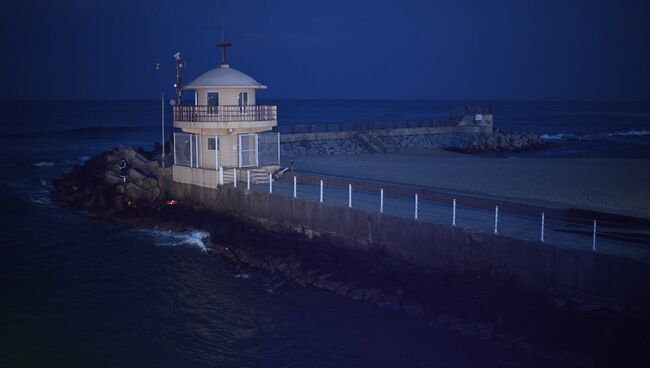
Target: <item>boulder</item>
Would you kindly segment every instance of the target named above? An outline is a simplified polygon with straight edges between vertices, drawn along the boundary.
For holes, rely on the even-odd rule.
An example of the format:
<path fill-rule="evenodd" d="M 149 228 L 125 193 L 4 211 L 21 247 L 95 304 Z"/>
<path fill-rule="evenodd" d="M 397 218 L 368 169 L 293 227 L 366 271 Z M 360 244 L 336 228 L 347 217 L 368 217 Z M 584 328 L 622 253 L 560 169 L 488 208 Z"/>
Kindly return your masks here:
<path fill-rule="evenodd" d="M 126 184 L 125 189 L 125 196 L 135 202 L 141 201 L 147 199 L 147 192 L 138 186 L 133 183 L 128 183 Z"/>
<path fill-rule="evenodd" d="M 127 172 L 127 182 L 132 183 L 140 187 L 143 187 L 144 183 L 144 182 L 147 178 L 147 177 L 135 169 L 134 168 L 130 168 Z"/>
<path fill-rule="evenodd" d="M 116 174 L 112 171 L 107 171 L 104 175 L 104 182 L 110 186 L 114 186 L 123 183 L 123 179 L 121 178 Z"/>

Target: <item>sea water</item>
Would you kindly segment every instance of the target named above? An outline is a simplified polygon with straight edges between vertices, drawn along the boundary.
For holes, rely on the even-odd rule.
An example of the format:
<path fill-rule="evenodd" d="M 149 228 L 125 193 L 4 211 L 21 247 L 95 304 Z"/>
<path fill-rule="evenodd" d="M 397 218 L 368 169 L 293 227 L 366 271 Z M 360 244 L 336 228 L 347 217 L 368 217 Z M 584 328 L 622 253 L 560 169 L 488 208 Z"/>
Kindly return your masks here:
<path fill-rule="evenodd" d="M 200 230 L 184 233 L 131 228 L 92 219 L 83 212 L 66 208 L 50 200 L 51 180 L 101 152 L 120 144 L 151 148 L 153 140 L 159 140 L 160 107 L 156 101 L 99 101 L 91 102 L 1 102 L 2 131 L 0 139 L 0 366 L 82 366 L 105 367 L 128 366 L 192 367 L 291 366 L 530 366 L 531 362 L 517 352 L 496 350 L 480 340 L 462 337 L 439 327 L 434 321 L 423 320 L 353 302 L 320 291 L 293 287 L 279 280 L 269 280 L 257 273 L 239 270 L 211 253 L 209 237 Z M 559 144 L 541 155 L 579 157 L 649 157 L 650 105 L 638 103 L 493 102 L 495 125 L 505 131 L 533 131 Z M 444 118 L 450 110 L 466 102 L 392 101 L 268 101 L 279 105 L 280 124 L 302 124 L 331 122 L 396 121 Z"/>

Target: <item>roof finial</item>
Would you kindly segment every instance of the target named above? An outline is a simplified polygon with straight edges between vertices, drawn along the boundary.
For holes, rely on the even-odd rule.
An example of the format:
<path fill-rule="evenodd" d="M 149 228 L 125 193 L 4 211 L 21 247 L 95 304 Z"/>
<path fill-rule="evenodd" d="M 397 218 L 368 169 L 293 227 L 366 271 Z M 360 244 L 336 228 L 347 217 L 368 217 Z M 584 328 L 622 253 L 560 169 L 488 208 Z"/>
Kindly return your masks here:
<path fill-rule="evenodd" d="M 225 31 L 224 8 L 224 0 L 221 0 L 221 13 L 220 11 L 221 18 L 221 25 L 220 29 L 221 37 L 221 42 L 216 46 L 222 49 L 222 60 L 221 67 L 228 67 L 227 56 L 227 48 L 233 45 L 225 42 Z"/>

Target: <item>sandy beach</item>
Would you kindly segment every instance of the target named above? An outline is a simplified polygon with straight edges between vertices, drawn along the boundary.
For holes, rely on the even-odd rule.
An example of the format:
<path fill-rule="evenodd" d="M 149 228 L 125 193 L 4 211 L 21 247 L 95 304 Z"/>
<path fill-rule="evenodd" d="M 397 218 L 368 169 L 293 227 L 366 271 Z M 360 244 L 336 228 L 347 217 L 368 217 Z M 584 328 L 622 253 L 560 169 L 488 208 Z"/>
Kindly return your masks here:
<path fill-rule="evenodd" d="M 543 204 L 597 210 L 648 218 L 650 213 L 650 159 L 572 158 L 508 158 L 468 155 L 442 151 L 431 151 L 423 153 L 371 154 L 299 157 L 294 159 L 295 169 L 318 173 L 415 185 Z"/>

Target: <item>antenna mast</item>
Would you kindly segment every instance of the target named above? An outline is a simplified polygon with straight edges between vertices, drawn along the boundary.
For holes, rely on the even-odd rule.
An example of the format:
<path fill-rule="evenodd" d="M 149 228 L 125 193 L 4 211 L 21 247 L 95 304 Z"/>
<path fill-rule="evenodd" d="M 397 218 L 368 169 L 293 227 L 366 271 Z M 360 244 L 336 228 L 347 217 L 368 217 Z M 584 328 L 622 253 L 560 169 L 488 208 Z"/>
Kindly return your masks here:
<path fill-rule="evenodd" d="M 220 30 L 221 42 L 216 46 L 222 49 L 222 61 L 221 66 L 228 66 L 227 57 L 227 48 L 233 45 L 225 42 L 225 21 L 224 4 L 224 0 L 221 0 L 220 12 L 221 20 Z"/>

